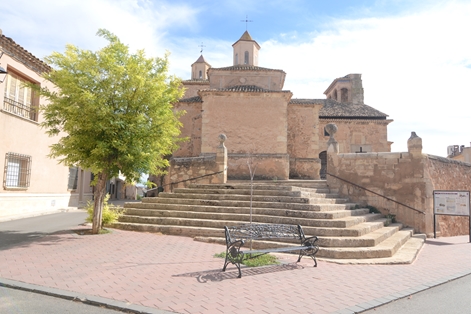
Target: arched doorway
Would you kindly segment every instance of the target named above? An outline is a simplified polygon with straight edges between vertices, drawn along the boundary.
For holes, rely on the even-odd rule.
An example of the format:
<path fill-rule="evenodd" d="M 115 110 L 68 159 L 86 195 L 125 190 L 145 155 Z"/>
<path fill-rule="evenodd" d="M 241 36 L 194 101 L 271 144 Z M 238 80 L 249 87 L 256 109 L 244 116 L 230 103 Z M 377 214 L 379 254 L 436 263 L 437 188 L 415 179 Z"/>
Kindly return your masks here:
<path fill-rule="evenodd" d="M 320 178 L 322 179 L 326 179 L 327 163 L 327 153 L 326 151 L 322 151 L 319 155 L 319 158 L 321 161 Z"/>

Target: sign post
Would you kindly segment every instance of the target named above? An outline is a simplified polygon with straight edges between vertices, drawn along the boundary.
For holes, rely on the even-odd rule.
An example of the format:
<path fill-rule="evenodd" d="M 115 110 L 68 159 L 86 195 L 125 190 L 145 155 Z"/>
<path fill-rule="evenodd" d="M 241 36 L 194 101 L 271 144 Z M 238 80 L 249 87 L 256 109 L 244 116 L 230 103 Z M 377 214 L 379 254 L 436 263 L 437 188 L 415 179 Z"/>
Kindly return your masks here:
<path fill-rule="evenodd" d="M 433 191 L 434 213 L 434 238 L 436 238 L 436 215 L 469 216 L 469 231 L 470 243 L 471 241 L 471 224 L 470 201 L 470 191 L 453 191 L 437 190 Z"/>

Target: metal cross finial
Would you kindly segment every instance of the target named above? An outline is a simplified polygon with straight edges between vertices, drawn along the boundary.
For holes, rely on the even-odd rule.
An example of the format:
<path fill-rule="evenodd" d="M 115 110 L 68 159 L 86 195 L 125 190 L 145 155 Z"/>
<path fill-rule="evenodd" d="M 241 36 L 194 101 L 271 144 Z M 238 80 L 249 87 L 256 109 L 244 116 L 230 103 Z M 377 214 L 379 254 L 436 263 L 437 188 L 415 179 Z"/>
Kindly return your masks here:
<path fill-rule="evenodd" d="M 202 45 L 197 46 L 201 48 L 200 51 L 201 55 L 202 54 L 204 46 L 205 47 L 207 47 L 203 45 L 203 41 L 201 44 Z"/>
<path fill-rule="evenodd" d="M 248 30 L 248 22 L 253 22 L 253 20 L 248 20 L 248 16 L 246 14 L 246 19 L 245 20 L 241 20 L 241 22 L 245 22 L 246 24 L 246 30 Z"/>

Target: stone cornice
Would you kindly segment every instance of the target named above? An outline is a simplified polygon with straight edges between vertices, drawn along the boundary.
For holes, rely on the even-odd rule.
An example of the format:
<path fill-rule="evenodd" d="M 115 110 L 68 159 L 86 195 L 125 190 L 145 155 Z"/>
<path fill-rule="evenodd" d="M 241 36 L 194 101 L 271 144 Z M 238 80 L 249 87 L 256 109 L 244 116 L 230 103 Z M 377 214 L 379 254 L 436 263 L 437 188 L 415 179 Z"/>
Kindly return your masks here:
<path fill-rule="evenodd" d="M 383 124 L 387 125 L 395 120 L 391 119 L 370 119 L 362 117 L 363 118 L 347 118 L 349 117 L 341 118 L 327 118 L 319 117 L 319 121 L 322 122 L 330 123 L 331 122 L 356 123 L 360 124 L 361 123 L 370 123 Z"/>

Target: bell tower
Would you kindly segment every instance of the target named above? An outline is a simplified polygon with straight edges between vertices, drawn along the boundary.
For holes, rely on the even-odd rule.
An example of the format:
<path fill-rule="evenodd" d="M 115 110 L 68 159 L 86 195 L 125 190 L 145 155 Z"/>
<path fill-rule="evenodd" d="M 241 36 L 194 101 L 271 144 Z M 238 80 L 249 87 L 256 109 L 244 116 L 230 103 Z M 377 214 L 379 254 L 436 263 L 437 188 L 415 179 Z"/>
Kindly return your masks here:
<path fill-rule="evenodd" d="M 210 67 L 211 67 L 209 63 L 207 63 L 202 54 L 192 65 L 192 72 L 191 79 L 194 80 L 208 80 L 207 72 Z"/>
<path fill-rule="evenodd" d="M 233 44 L 233 66 L 240 65 L 245 65 L 258 66 L 258 58 L 260 47 L 258 43 L 254 40 L 246 30 L 239 40 Z"/>

